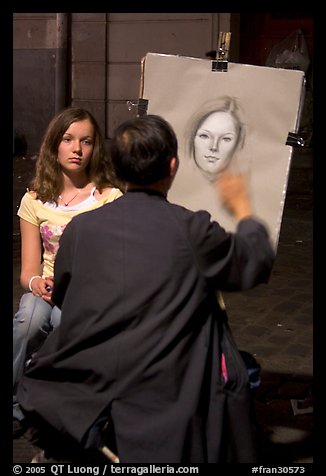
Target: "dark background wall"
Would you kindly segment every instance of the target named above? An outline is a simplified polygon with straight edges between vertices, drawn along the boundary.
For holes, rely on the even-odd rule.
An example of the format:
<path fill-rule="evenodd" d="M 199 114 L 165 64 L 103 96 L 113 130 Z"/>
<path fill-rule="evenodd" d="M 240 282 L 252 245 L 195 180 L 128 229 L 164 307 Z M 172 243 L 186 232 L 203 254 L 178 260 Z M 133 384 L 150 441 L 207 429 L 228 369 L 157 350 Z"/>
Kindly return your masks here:
<path fill-rule="evenodd" d="M 13 99 L 13 108 L 14 126 L 18 132 L 25 135 L 30 150 L 33 154 L 37 150 L 45 124 L 49 122 L 54 112 L 55 95 L 54 80 L 54 58 L 55 50 L 43 49 L 36 49 L 34 50 L 17 50 L 13 58 L 13 67 L 15 71 L 22 72 L 14 75 L 13 87 L 15 92 Z"/>

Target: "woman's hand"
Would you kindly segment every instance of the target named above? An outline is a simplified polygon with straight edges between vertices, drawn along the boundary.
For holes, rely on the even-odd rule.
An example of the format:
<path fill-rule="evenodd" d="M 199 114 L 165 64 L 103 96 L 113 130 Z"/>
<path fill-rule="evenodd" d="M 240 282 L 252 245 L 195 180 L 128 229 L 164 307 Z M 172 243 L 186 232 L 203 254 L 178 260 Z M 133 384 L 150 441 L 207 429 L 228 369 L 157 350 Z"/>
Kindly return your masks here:
<path fill-rule="evenodd" d="M 51 303 L 49 304 L 53 304 L 51 300 L 53 287 L 54 281 L 53 282 L 53 277 L 47 277 L 45 280 L 45 286 L 46 294 L 42 294 L 42 297 L 45 301 Z"/>
<path fill-rule="evenodd" d="M 33 294 L 34 295 L 40 297 L 51 304 L 51 300 L 53 284 L 53 278 L 44 278 L 37 276 L 31 280 L 30 285 L 30 289 Z"/>

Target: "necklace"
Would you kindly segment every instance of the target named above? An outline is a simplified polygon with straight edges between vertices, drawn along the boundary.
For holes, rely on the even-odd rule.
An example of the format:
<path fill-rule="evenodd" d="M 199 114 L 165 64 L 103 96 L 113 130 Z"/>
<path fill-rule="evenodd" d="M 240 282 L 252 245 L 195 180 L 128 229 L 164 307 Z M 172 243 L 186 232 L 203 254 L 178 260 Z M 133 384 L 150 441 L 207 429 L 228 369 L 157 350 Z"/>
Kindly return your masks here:
<path fill-rule="evenodd" d="M 66 202 L 63 198 L 60 194 L 58 198 L 63 202 L 66 207 L 76 198 L 83 188 L 79 189 L 78 190 L 78 191 L 70 200 Z"/>

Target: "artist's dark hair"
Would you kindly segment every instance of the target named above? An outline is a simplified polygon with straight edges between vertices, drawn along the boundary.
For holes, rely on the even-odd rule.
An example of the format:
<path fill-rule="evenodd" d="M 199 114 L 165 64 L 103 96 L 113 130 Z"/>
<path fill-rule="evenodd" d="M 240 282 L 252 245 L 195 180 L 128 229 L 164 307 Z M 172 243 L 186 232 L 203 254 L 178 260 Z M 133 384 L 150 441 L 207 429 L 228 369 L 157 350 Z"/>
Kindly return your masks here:
<path fill-rule="evenodd" d="M 120 125 L 116 130 L 110 146 L 110 153 L 112 165 L 117 179 L 121 182 L 139 185 L 148 185 L 170 176 L 170 158 L 177 157 L 178 147 L 176 135 L 172 127 L 166 120 L 159 116 L 155 115 L 148 115 L 128 120 Z"/>

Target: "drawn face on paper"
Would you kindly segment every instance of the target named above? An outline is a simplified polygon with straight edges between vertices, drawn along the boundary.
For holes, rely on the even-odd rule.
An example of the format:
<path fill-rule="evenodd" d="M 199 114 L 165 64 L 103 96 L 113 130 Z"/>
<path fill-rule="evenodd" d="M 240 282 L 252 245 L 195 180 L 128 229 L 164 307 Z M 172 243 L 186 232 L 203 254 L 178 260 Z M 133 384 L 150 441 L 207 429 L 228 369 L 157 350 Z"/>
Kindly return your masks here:
<path fill-rule="evenodd" d="M 198 167 L 206 173 L 216 175 L 228 165 L 236 148 L 238 142 L 239 130 L 232 115 L 228 112 L 221 111 L 217 111 L 210 114 L 200 125 L 194 137 L 194 158 Z"/>

